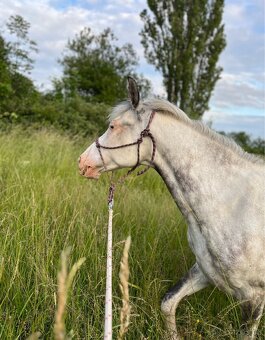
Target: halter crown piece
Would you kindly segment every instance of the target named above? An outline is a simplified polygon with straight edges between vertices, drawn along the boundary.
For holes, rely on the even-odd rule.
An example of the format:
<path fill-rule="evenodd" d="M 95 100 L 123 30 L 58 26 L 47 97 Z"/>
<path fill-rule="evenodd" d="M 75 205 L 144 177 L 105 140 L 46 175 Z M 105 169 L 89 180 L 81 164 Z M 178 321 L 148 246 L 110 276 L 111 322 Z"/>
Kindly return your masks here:
<path fill-rule="evenodd" d="M 152 153 L 150 162 L 151 164 L 146 166 L 147 167 L 137 173 L 137 177 L 143 174 L 150 169 L 152 162 L 153 163 L 155 155 L 156 149 L 156 144 L 155 139 L 151 132 L 150 131 L 150 126 L 154 117 L 156 111 L 152 111 L 147 125 L 145 129 L 141 131 L 139 138 L 134 142 L 126 144 L 111 147 L 102 145 L 99 143 L 99 139 L 97 138 L 95 142 L 97 148 L 105 170 L 107 170 L 106 164 L 103 157 L 101 150 L 102 149 L 116 149 L 123 148 L 135 145 L 137 145 L 137 161 L 135 165 L 128 171 L 126 175 L 122 177 L 119 181 L 119 183 L 122 183 L 136 168 L 140 166 L 140 145 L 143 141 L 143 138 L 148 137 L 151 139 L 153 148 L 152 149 Z M 113 197 L 115 189 L 115 186 L 112 182 L 109 191 L 108 204 L 111 204 Z"/>

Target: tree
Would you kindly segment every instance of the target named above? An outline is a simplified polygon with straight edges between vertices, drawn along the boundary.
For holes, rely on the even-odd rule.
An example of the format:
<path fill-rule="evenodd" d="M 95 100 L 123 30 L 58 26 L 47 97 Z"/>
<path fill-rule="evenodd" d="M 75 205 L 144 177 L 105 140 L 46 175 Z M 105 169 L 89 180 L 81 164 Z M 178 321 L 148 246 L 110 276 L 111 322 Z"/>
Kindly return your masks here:
<path fill-rule="evenodd" d="M 222 23 L 222 16 L 224 5 L 224 0 L 148 0 L 147 2 L 152 14 L 152 18 L 145 8 L 140 15 L 144 22 L 144 26 L 140 34 L 142 38 L 141 42 L 144 48 L 146 59 L 152 64 L 162 73 L 168 100 L 175 103 L 188 114 L 194 118 L 200 118 L 208 108 L 208 103 L 216 82 L 219 79 L 222 68 L 217 66 L 219 56 L 226 44 L 225 42 L 224 27 Z"/>
<path fill-rule="evenodd" d="M 10 59 L 13 71 L 23 73 L 30 73 L 33 67 L 34 60 L 30 56 L 31 52 L 36 52 L 38 51 L 36 42 L 29 38 L 29 32 L 30 24 L 23 17 L 19 15 L 14 15 L 16 16 L 11 16 L 6 24 L 8 30 L 10 34 L 14 36 L 14 41 L 8 43 Z"/>
<path fill-rule="evenodd" d="M 31 51 L 37 51 L 36 47 L 36 43 L 29 38 L 28 33 L 30 25 L 27 21 L 20 16 L 16 15 L 9 18 L 6 24 L 7 29 L 11 36 L 11 41 L 6 41 L 4 37 L 0 34 L 0 113 L 4 113 L 6 114 L 14 112 L 20 115 L 28 114 L 30 110 L 30 106 L 34 103 L 38 95 L 38 94 L 32 81 L 25 73 L 30 73 L 30 71 L 33 67 L 33 60 L 30 56 Z"/>
<path fill-rule="evenodd" d="M 233 139 L 238 144 L 246 151 L 250 153 L 259 154 L 265 155 L 265 140 L 260 138 L 252 139 L 250 135 L 249 136 L 246 132 L 240 131 L 242 132 L 231 132 L 227 134 L 227 136 Z M 221 133 L 225 134 L 224 132 Z"/>
<path fill-rule="evenodd" d="M 263 154 L 261 155 L 265 156 L 265 140 L 261 138 L 256 138 L 258 139 L 254 139 L 251 144 L 251 148 L 252 148 L 251 152 L 257 154 Z"/>
<path fill-rule="evenodd" d="M 7 99 L 8 99 L 12 91 L 12 90 L 9 67 L 10 63 L 9 62 L 9 54 L 8 47 L 3 37 L 0 34 L 0 107 L 0 111 L 5 109 Z"/>
<path fill-rule="evenodd" d="M 73 39 L 68 41 L 66 53 L 60 62 L 63 67 L 63 77 L 61 81 L 55 80 L 54 84 L 56 92 L 64 92 L 65 97 L 71 97 L 75 95 L 79 95 L 87 101 L 94 102 L 104 102 L 112 105 L 118 100 L 126 98 L 125 81 L 127 75 L 131 74 L 137 77 L 146 89 L 150 86 L 148 81 L 135 75 L 134 69 L 138 62 L 137 56 L 131 44 L 126 44 L 120 47 L 115 44 L 117 40 L 112 31 L 108 28 L 98 35 L 92 33 L 90 28 L 86 27 Z"/>

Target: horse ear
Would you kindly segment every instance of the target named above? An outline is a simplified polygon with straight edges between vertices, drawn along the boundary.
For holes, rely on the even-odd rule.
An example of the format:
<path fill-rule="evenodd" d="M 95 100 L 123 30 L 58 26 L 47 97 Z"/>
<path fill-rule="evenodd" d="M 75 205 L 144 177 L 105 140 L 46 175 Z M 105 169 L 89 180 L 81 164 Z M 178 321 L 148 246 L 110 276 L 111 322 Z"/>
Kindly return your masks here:
<path fill-rule="evenodd" d="M 128 95 L 134 109 L 138 106 L 140 100 L 140 96 L 137 84 L 134 78 L 128 76 L 127 81 L 127 85 Z"/>

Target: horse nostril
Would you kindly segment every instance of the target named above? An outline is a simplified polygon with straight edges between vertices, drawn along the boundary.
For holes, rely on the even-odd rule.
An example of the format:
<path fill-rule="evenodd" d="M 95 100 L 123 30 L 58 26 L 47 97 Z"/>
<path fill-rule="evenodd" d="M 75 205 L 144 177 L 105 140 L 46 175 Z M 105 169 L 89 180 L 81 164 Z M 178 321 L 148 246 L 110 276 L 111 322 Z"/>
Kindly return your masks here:
<path fill-rule="evenodd" d="M 80 175 L 84 176 L 83 175 L 85 174 L 87 167 L 84 167 L 84 168 L 80 170 Z"/>
<path fill-rule="evenodd" d="M 80 170 L 80 174 L 82 175 L 86 175 L 85 174 L 90 167 L 91 169 L 91 166 L 86 165 L 83 167 L 84 168 Z"/>

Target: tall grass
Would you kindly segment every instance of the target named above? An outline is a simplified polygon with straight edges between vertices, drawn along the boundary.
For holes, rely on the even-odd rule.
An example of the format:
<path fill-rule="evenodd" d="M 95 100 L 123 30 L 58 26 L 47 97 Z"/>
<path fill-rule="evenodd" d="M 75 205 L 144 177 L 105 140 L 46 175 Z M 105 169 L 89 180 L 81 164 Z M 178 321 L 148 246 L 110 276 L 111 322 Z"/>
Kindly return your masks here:
<path fill-rule="evenodd" d="M 0 339 L 23 339 L 35 332 L 41 332 L 44 339 L 51 339 L 53 335 L 54 318 L 56 307 L 57 273 L 59 268 L 61 251 L 70 246 L 72 250 L 68 265 L 69 269 L 80 257 L 85 257 L 86 261 L 79 270 L 74 280 L 72 292 L 67 304 L 66 329 L 73 330 L 74 339 L 101 339 L 103 334 L 107 221 L 108 210 L 107 206 L 108 176 L 104 175 L 98 182 L 88 181 L 78 175 L 76 161 L 89 142 L 82 140 L 71 140 L 67 137 L 49 131 L 33 132 L 23 132 L 18 130 L 8 134 L 0 135 Z M 178 280 L 194 262 L 194 258 L 187 245 L 185 223 L 163 183 L 155 172 L 151 171 L 144 176 L 136 178 L 131 177 L 116 193 L 113 233 L 114 241 L 114 270 L 113 275 L 114 297 L 114 339 L 118 335 L 121 300 L 119 290 L 119 264 L 123 247 L 123 240 L 130 234 L 133 241 L 130 251 L 130 292 L 131 316 L 127 339 L 164 339 L 165 335 L 162 317 L 160 313 L 160 301 L 166 290 Z M 177 312 L 177 322 L 180 333 L 187 339 L 195 339 L 200 336 L 207 339 L 233 339 L 239 327 L 240 313 L 236 302 L 213 288 L 209 288 L 181 302 Z M 265 337 L 265 333 L 261 326 L 259 332 L 260 338 Z"/>

